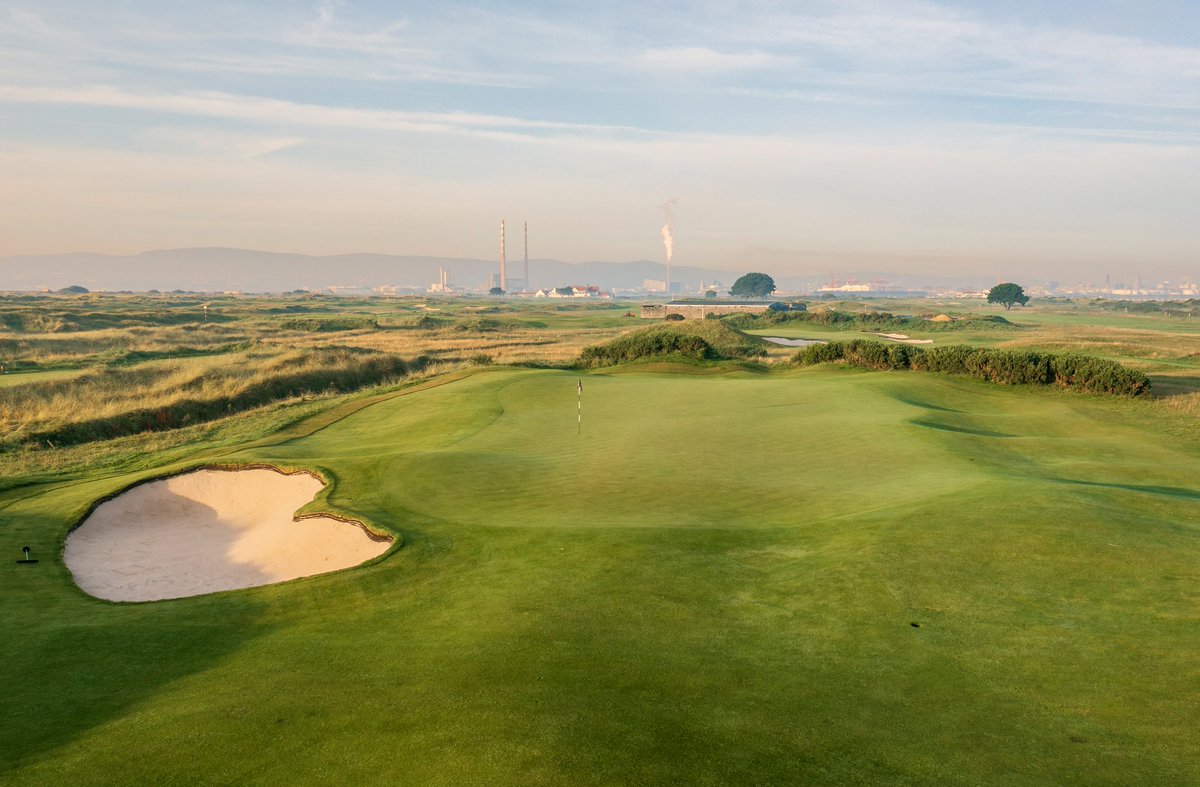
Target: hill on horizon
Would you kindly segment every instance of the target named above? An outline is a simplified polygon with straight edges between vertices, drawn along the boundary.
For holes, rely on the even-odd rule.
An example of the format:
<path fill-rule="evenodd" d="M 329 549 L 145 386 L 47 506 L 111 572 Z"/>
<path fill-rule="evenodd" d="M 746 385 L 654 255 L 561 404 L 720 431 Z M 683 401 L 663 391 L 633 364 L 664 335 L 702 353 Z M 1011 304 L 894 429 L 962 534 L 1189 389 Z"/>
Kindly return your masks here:
<path fill-rule="evenodd" d="M 55 290 L 74 284 L 96 291 L 165 290 L 279 292 L 300 289 L 399 287 L 424 289 L 439 279 L 439 267 L 447 270 L 452 284 L 469 289 L 486 289 L 489 277 L 500 268 L 497 260 L 360 253 L 313 255 L 217 247 L 153 250 L 131 255 L 114 255 L 84 252 L 47 255 L 20 255 L 0 258 L 0 290 Z M 576 264 L 540 257 L 529 262 L 533 287 L 553 287 L 582 284 L 621 289 L 641 288 L 645 279 L 664 279 L 665 264 L 644 260 L 621 262 L 590 261 Z M 673 265 L 672 280 L 698 287 L 701 282 L 719 281 L 728 287 L 740 273 Z M 509 280 L 519 282 L 524 270 L 522 260 L 509 262 Z"/>

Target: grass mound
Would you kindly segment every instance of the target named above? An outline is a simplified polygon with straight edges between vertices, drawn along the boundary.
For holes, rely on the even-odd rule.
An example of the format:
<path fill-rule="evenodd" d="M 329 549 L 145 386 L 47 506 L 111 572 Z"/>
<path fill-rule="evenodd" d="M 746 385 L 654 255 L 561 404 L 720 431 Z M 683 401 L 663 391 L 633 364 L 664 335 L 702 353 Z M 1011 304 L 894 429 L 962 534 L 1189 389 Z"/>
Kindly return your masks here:
<path fill-rule="evenodd" d="M 765 354 L 762 340 L 742 334 L 720 321 L 708 320 L 686 320 L 679 322 L 651 326 L 624 335 L 604 344 L 586 347 L 580 355 L 580 363 L 587 367 L 607 366 L 650 358 L 659 359 L 670 357 L 698 361 L 711 361 L 745 359 L 759 357 Z"/>
<path fill-rule="evenodd" d="M 331 332 L 355 330 L 372 329 L 379 327 L 376 321 L 367 317 L 347 315 L 317 316 L 293 317 L 283 320 L 280 325 L 282 329 L 310 332 Z"/>
<path fill-rule="evenodd" d="M 864 369 L 907 369 L 961 374 L 1000 384 L 1054 385 L 1095 393 L 1129 396 L 1137 396 L 1150 391 L 1150 380 L 1146 374 L 1109 360 L 1075 353 L 1059 354 L 1028 351 L 1008 351 L 959 345 L 925 348 L 866 340 L 809 345 L 798 351 L 791 360 L 800 366 L 841 360 Z"/>

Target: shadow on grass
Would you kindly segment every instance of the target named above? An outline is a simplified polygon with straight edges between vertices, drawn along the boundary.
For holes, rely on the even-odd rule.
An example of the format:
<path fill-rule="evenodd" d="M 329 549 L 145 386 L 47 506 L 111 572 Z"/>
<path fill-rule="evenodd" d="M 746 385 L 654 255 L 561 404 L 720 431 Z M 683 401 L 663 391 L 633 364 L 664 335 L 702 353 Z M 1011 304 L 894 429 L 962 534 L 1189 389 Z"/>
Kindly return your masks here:
<path fill-rule="evenodd" d="M 992 438 L 1009 438 L 1016 437 L 1016 435 L 969 427 L 955 426 L 928 421 L 915 419 L 910 421 L 913 425 L 937 430 Z"/>
<path fill-rule="evenodd" d="M 942 406 L 928 402 L 922 401 L 906 396 L 897 395 L 892 398 L 905 404 L 923 409 L 952 413 L 963 413 L 964 411 Z"/>
<path fill-rule="evenodd" d="M 1169 375 L 1151 374 L 1152 389 L 1154 397 L 1161 399 L 1183 396 L 1200 392 L 1200 376 Z"/>
<path fill-rule="evenodd" d="M 258 607 L 242 604 L 234 614 L 217 619 L 211 613 L 195 614 L 206 602 L 162 602 L 133 606 L 111 606 L 66 599 L 58 605 L 18 610 L 7 604 L 5 644 L 0 649 L 0 720 L 0 783 L 5 781 L 4 774 L 32 763 L 126 713 L 173 682 L 206 669 L 263 632 L 254 622 L 258 617 Z"/>
<path fill-rule="evenodd" d="M 1185 488 L 1153 485 L 1140 485 L 1089 481 L 1074 479 L 1050 478 L 1046 479 L 1055 483 L 1114 489 L 1161 496 L 1177 499 L 1200 501 L 1200 491 Z"/>

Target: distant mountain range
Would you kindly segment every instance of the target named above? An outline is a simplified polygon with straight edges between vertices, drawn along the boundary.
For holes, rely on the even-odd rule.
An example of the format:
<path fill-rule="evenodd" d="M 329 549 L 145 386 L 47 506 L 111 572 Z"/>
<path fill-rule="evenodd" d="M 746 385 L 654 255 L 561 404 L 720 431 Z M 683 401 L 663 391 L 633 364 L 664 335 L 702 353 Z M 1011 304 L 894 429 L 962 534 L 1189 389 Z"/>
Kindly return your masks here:
<path fill-rule="evenodd" d="M 485 289 L 500 266 L 496 260 L 389 255 L 362 253 L 321 256 L 214 247 L 149 251 L 131 256 L 84 253 L 0 257 L 0 291 L 54 290 L 77 284 L 93 291 L 191 290 L 198 291 L 282 292 L 299 289 L 396 287 L 422 289 L 439 280 L 439 269 L 445 269 L 452 285 L 470 290 Z M 666 265 L 651 261 L 569 263 L 550 259 L 530 259 L 531 287 L 552 287 L 593 284 L 604 288 L 641 289 L 645 280 L 664 280 Z M 702 283 L 718 282 L 727 287 L 745 271 L 723 271 L 673 265 L 672 281 L 695 293 Z M 915 277 L 883 275 L 900 286 L 978 286 L 978 277 Z M 781 290 L 801 290 L 822 285 L 826 276 L 773 276 Z M 520 287 L 524 261 L 516 260 L 508 264 L 509 289 Z M 876 278 L 882 274 L 862 272 L 860 279 Z"/>
<path fill-rule="evenodd" d="M 84 253 L 0 258 L 0 290 L 57 289 L 75 284 L 97 291 L 135 290 L 171 290 L 269 292 L 336 287 L 371 288 L 388 285 L 423 289 L 439 280 L 439 269 L 446 269 L 451 285 L 468 289 L 487 289 L 491 274 L 498 273 L 499 261 L 421 256 L 398 256 L 366 253 L 320 256 L 213 247 L 160 250 L 125 256 Z M 568 263 L 549 259 L 530 259 L 530 277 L 535 288 L 588 284 L 624 289 L 641 288 L 645 279 L 664 279 L 666 265 L 649 261 Z M 671 279 L 696 285 L 717 280 L 729 285 L 740 274 L 675 266 Z M 524 262 L 518 259 L 508 264 L 509 285 L 520 284 Z"/>

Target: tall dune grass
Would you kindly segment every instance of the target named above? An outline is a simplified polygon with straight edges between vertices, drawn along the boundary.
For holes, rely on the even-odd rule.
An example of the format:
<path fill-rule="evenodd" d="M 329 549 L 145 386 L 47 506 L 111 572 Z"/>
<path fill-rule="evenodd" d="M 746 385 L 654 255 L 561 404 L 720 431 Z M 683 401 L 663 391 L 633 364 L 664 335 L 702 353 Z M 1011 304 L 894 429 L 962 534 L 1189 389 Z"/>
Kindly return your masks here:
<path fill-rule="evenodd" d="M 209 420 L 290 397 L 327 392 L 342 392 L 398 380 L 429 363 L 426 359 L 407 361 L 396 355 L 344 348 L 320 348 L 293 350 L 263 349 L 208 357 L 154 361 L 127 368 L 99 367 L 71 379 L 5 387 L 0 393 L 0 426 L 4 436 L 0 444 L 13 445 L 29 441 L 54 445 L 73 444 L 143 432 L 169 429 Z"/>

